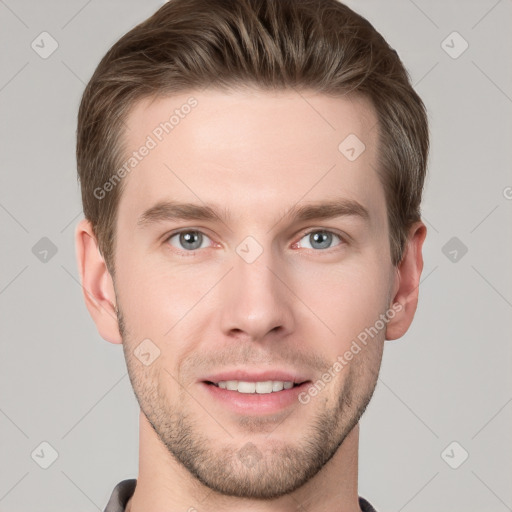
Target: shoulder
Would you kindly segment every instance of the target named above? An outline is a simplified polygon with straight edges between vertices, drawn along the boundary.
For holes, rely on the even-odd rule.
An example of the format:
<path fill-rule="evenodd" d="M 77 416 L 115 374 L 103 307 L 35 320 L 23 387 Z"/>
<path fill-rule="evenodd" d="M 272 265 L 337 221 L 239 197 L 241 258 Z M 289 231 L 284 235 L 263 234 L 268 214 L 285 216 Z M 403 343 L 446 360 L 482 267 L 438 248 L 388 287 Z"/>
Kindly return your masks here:
<path fill-rule="evenodd" d="M 104 511 L 105 512 L 124 512 L 126 505 L 133 494 L 136 486 L 137 479 L 127 479 L 120 482 L 114 487 L 113 491 Z"/>
<path fill-rule="evenodd" d="M 377 512 L 375 508 L 364 498 L 360 496 L 359 497 L 359 505 L 361 509 L 362 512 Z"/>

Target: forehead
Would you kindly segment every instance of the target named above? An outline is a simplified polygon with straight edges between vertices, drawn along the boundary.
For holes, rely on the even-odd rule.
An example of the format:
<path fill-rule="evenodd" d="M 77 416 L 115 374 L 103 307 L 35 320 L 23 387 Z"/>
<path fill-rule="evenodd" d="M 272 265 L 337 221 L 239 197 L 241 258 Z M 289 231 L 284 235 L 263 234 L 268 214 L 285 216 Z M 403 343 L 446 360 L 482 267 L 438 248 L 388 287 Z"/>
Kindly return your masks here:
<path fill-rule="evenodd" d="M 199 203 L 218 204 L 222 209 L 231 208 L 237 216 L 257 216 L 263 222 L 288 204 L 341 197 L 357 200 L 378 216 L 385 209 L 383 191 L 376 172 L 378 131 L 376 112 L 368 99 L 360 96 L 332 97 L 312 92 L 298 92 L 291 90 L 272 92 L 249 90 L 228 93 L 215 90 L 184 92 L 170 97 L 144 99 L 135 104 L 126 120 L 128 128 L 125 138 L 126 158 L 132 160 L 133 166 L 128 166 L 119 206 L 119 218 L 128 218 L 134 224 L 139 214 L 158 201 L 175 200 Z"/>

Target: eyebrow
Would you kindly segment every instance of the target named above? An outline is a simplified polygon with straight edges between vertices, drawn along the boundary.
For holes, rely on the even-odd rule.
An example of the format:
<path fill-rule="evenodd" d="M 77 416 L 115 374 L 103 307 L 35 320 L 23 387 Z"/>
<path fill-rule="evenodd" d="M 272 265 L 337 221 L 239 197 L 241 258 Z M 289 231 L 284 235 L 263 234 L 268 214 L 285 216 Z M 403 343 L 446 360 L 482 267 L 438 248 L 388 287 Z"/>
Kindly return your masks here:
<path fill-rule="evenodd" d="M 155 223 L 172 220 L 197 220 L 229 222 L 232 217 L 228 209 L 224 208 L 218 211 L 213 206 L 173 201 L 161 201 L 143 212 L 138 219 L 137 225 L 142 228 Z M 334 200 L 317 202 L 300 205 L 295 205 L 280 217 L 276 224 L 285 218 L 292 219 L 297 222 L 315 220 L 323 220 L 346 216 L 357 217 L 368 223 L 370 219 L 369 211 L 357 201 L 345 198 L 341 198 Z"/>

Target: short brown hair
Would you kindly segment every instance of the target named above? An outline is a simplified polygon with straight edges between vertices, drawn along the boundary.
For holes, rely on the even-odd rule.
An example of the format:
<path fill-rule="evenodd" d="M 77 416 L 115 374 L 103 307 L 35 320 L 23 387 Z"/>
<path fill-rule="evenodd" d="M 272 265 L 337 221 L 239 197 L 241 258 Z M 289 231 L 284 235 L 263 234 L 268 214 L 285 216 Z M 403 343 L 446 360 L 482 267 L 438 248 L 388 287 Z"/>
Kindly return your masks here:
<path fill-rule="evenodd" d="M 401 261 L 410 226 L 420 218 L 420 206 L 429 149 L 429 139 L 427 115 L 423 102 L 413 89 L 409 75 L 396 53 L 366 19 L 336 0 L 170 0 L 146 20 L 132 29 L 113 45 L 100 62 L 84 92 L 79 109 L 77 135 L 77 163 L 85 217 L 91 221 L 101 252 L 112 275 L 114 270 L 115 232 L 117 208 L 122 190 L 122 183 L 99 200 L 94 191 L 107 182 L 124 160 L 123 149 L 124 120 L 137 100 L 210 87 L 231 90 L 245 86 L 264 90 L 293 88 L 340 96 L 352 92 L 369 98 L 377 111 L 379 132 L 378 171 L 386 195 L 392 264 L 396 265 Z"/>

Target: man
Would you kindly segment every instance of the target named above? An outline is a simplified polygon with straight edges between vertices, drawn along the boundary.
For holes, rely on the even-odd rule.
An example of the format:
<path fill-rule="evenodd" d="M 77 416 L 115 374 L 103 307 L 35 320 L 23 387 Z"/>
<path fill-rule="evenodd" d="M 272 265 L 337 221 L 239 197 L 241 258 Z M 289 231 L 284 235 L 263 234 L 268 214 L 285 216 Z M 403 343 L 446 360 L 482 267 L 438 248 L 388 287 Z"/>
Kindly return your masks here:
<path fill-rule="evenodd" d="M 118 483 L 105 512 L 208 511 L 373 511 L 372 505 L 358 494 L 358 422 L 374 393 L 385 341 L 401 337 L 408 330 L 416 310 L 426 228 L 419 215 L 428 151 L 428 129 L 425 109 L 397 55 L 366 20 L 335 0 L 172 0 L 120 39 L 103 58 L 84 92 L 78 118 L 77 156 L 85 218 L 76 228 L 77 257 L 86 304 L 102 338 L 112 343 L 122 343 L 130 379 L 140 407 L 139 477 Z"/>

